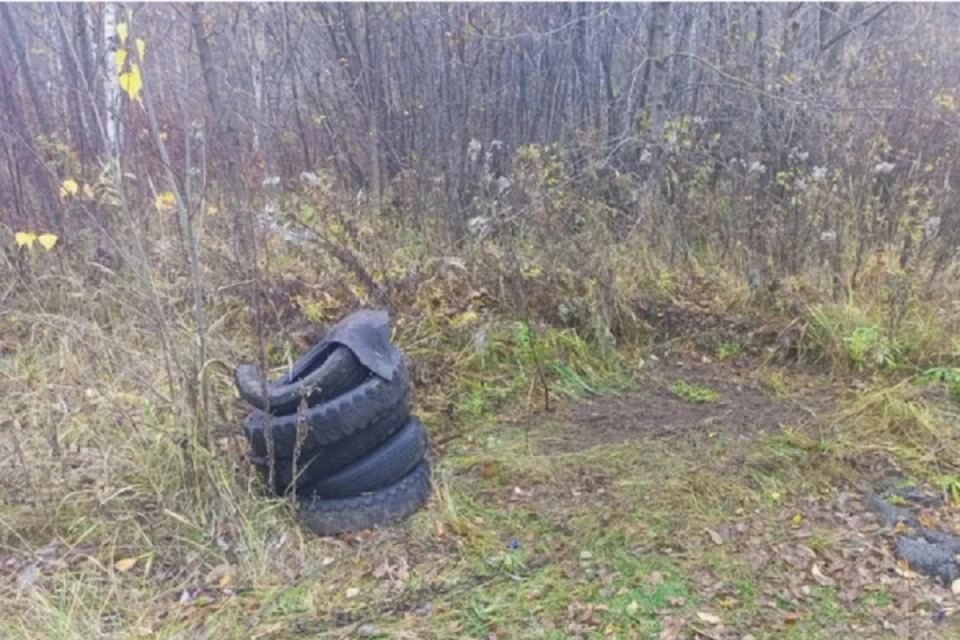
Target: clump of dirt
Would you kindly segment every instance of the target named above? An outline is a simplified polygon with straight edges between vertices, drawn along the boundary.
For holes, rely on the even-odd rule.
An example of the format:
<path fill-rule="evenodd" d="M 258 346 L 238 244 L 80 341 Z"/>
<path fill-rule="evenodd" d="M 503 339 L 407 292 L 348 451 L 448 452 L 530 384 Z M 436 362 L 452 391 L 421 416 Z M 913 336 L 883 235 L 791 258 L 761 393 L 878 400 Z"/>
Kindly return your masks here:
<path fill-rule="evenodd" d="M 746 436 L 763 431 L 775 431 L 783 426 L 808 427 L 818 423 L 818 414 L 830 410 L 835 402 L 826 390 L 813 386 L 791 391 L 790 397 L 777 397 L 750 373 L 750 367 L 738 367 L 736 363 L 717 363 L 692 354 L 651 361 L 646 365 L 634 389 L 629 394 L 603 398 L 566 408 L 550 422 L 559 426 L 539 438 L 545 453 L 577 451 L 596 446 L 622 443 L 631 440 L 685 436 L 697 432 Z M 705 397 L 685 395 L 683 389 L 701 391 Z"/>

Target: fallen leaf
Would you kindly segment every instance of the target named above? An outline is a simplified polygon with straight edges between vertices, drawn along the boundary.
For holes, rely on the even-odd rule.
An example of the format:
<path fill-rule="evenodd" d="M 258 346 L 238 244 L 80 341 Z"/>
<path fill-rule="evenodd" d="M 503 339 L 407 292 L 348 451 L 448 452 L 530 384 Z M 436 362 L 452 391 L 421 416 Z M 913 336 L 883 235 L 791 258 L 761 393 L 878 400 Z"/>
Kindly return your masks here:
<path fill-rule="evenodd" d="M 357 588 L 351 587 L 353 588 L 348 588 L 346 591 L 346 596 L 349 600 L 355 597 L 359 594 L 359 589 Z"/>
<path fill-rule="evenodd" d="M 434 519 L 434 533 L 437 538 L 444 538 L 446 533 L 444 525 L 442 521 L 438 519 Z"/>
<path fill-rule="evenodd" d="M 78 183 L 75 180 L 69 179 L 62 181 L 60 193 L 61 197 L 64 197 L 68 195 L 73 195 L 77 194 L 79 187 Z"/>
<path fill-rule="evenodd" d="M 40 244 L 45 250 L 50 251 L 56 244 L 58 240 L 58 236 L 54 234 L 48 233 L 38 235 L 37 240 Z"/>
<path fill-rule="evenodd" d="M 156 208 L 160 211 L 166 212 L 174 210 L 176 206 L 176 196 L 170 191 L 159 193 L 155 201 Z"/>
<path fill-rule="evenodd" d="M 723 537 L 717 532 L 712 529 L 707 528 L 706 531 L 714 544 L 718 545 L 722 545 L 724 542 Z"/>
<path fill-rule="evenodd" d="M 204 584 L 209 585 L 218 584 L 222 587 L 226 586 L 230 582 L 233 569 L 229 564 L 221 564 L 213 567 L 206 575 L 204 579 Z M 223 582 L 225 578 L 227 582 Z"/>
<path fill-rule="evenodd" d="M 494 464 L 484 464 L 481 469 L 481 475 L 485 478 L 490 478 L 494 477 L 497 473 L 497 466 Z"/>
<path fill-rule="evenodd" d="M 588 560 L 592 558 L 593 556 L 591 552 L 589 551 L 582 551 L 580 554 L 580 559 L 583 560 Z"/>
<path fill-rule="evenodd" d="M 803 519 L 803 515 L 800 513 L 798 513 L 793 516 L 792 522 L 796 525 L 800 525 Z"/>
<path fill-rule="evenodd" d="M 27 246 L 27 248 L 32 248 L 34 242 L 37 238 L 37 234 L 30 232 L 15 232 L 15 240 L 18 247 Z"/>
<path fill-rule="evenodd" d="M 118 560 L 115 562 L 114 566 L 117 571 L 122 573 L 128 571 L 134 567 L 137 562 L 137 558 L 129 557 Z"/>
<path fill-rule="evenodd" d="M 716 625 L 722 624 L 722 619 L 716 615 L 706 612 L 701 612 L 699 611 L 695 613 L 699 619 L 707 624 Z"/>
<path fill-rule="evenodd" d="M 330 565 L 335 561 L 333 557 L 328 556 L 323 558 L 321 564 L 325 567 Z"/>
<path fill-rule="evenodd" d="M 811 570 L 812 575 L 821 586 L 835 586 L 835 581 L 831 578 L 823 574 L 818 564 L 814 564 Z"/>
<path fill-rule="evenodd" d="M 686 622 L 681 618 L 666 617 L 663 621 L 663 628 L 658 636 L 658 640 L 678 640 L 681 632 Z"/>

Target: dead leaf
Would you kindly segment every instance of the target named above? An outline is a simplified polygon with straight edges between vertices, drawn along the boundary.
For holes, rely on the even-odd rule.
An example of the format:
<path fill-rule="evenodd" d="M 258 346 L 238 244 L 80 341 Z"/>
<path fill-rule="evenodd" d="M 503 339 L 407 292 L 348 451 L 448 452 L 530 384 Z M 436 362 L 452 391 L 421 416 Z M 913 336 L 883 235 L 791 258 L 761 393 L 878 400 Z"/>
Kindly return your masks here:
<path fill-rule="evenodd" d="M 322 559 L 322 566 L 326 567 L 330 565 L 336 560 L 332 557 L 327 556 Z"/>
<path fill-rule="evenodd" d="M 706 531 L 714 544 L 718 545 L 722 545 L 724 542 L 723 537 L 717 532 L 712 529 L 707 528 Z"/>
<path fill-rule="evenodd" d="M 221 588 L 226 586 L 230 583 L 232 574 L 234 570 L 229 564 L 221 564 L 213 567 L 207 574 L 204 580 L 204 584 L 208 585 L 219 584 Z"/>
<path fill-rule="evenodd" d="M 359 594 L 359 589 L 354 587 L 353 587 L 346 589 L 346 598 L 351 599 L 355 597 Z"/>
<path fill-rule="evenodd" d="M 122 573 L 128 571 L 134 567 L 138 561 L 137 558 L 130 557 L 117 560 L 114 565 L 115 570 Z"/>
<path fill-rule="evenodd" d="M 706 612 L 701 612 L 699 611 L 695 613 L 699 619 L 707 624 L 716 625 L 722 624 L 722 619 L 716 615 Z"/>
<path fill-rule="evenodd" d="M 811 570 L 811 573 L 818 583 L 822 586 L 835 586 L 835 581 L 831 578 L 822 573 L 822 572 L 818 564 L 814 564 Z"/>
<path fill-rule="evenodd" d="M 589 551 L 582 551 L 580 554 L 580 559 L 583 560 L 588 560 L 592 558 L 593 557 L 591 552 Z"/>
<path fill-rule="evenodd" d="M 434 533 L 437 538 L 444 538 L 446 533 L 444 525 L 442 521 L 438 519 L 434 519 Z"/>
<path fill-rule="evenodd" d="M 665 617 L 663 621 L 663 628 L 658 636 L 658 640 L 678 640 L 685 624 L 685 620 L 680 618 Z"/>
<path fill-rule="evenodd" d="M 481 475 L 485 478 L 490 478 L 494 477 L 497 473 L 497 466 L 494 464 L 484 464 L 481 469 Z"/>

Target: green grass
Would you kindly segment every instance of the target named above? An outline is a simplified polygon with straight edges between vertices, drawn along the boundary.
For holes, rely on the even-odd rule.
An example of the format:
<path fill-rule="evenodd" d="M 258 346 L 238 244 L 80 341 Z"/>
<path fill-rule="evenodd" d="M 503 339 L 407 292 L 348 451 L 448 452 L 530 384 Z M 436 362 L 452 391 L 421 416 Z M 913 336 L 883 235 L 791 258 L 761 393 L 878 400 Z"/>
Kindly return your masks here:
<path fill-rule="evenodd" d="M 718 401 L 720 396 L 716 391 L 685 382 L 686 381 L 679 380 L 672 383 L 669 388 L 675 395 L 688 402 L 696 404 L 703 403 L 712 403 Z"/>

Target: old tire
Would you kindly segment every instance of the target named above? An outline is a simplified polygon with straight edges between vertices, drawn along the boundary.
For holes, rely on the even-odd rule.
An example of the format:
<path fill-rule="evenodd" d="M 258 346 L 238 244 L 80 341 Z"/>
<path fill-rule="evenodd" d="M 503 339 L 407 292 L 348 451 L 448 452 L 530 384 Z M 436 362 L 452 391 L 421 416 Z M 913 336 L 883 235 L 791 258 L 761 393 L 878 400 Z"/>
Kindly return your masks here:
<path fill-rule="evenodd" d="M 267 382 L 265 396 L 263 374 L 256 365 L 244 364 L 237 367 L 235 374 L 235 383 L 241 397 L 256 408 L 278 416 L 296 413 L 304 396 L 309 407 L 325 403 L 357 387 L 371 374 L 348 347 L 322 342 L 297 361 L 288 374 L 275 383 Z"/>
<path fill-rule="evenodd" d="M 301 451 L 316 449 L 351 436 L 372 423 L 376 418 L 405 400 L 409 389 L 409 381 L 405 367 L 401 366 L 391 382 L 377 376 L 372 376 L 355 388 L 329 401 L 309 408 L 304 411 L 284 416 L 270 416 L 261 410 L 254 410 L 244 422 L 244 428 L 253 453 L 257 456 L 268 456 L 266 437 L 269 424 L 273 440 L 275 457 L 292 458 L 296 446 L 300 421 L 304 422 L 306 427 L 301 446 Z"/>
<path fill-rule="evenodd" d="M 425 504 L 430 494 L 430 466 L 425 459 L 397 483 L 373 493 L 350 498 L 326 500 L 315 497 L 303 497 L 298 508 L 298 518 L 305 527 L 320 535 L 333 535 L 376 528 L 407 518 Z"/>
<path fill-rule="evenodd" d="M 304 495 L 312 495 L 322 499 L 346 498 L 379 490 L 394 484 L 407 475 L 423 458 L 428 446 L 428 436 L 423 424 L 417 417 L 410 417 L 405 427 L 387 440 L 374 450 L 328 478 L 318 480 L 304 485 L 303 490 Z"/>
<path fill-rule="evenodd" d="M 392 436 L 406 426 L 410 418 L 407 402 L 401 402 L 377 418 L 369 425 L 357 432 L 354 436 L 318 449 L 302 451 L 296 469 L 298 487 L 330 477 L 377 448 Z M 288 492 L 294 480 L 294 465 L 291 457 L 276 457 L 274 461 L 274 484 L 269 488 L 279 496 Z M 265 456 L 251 456 L 250 461 L 259 471 L 265 483 L 269 483 L 269 459 Z"/>

